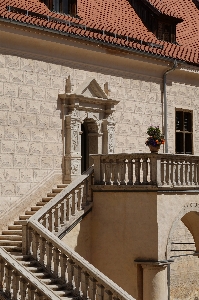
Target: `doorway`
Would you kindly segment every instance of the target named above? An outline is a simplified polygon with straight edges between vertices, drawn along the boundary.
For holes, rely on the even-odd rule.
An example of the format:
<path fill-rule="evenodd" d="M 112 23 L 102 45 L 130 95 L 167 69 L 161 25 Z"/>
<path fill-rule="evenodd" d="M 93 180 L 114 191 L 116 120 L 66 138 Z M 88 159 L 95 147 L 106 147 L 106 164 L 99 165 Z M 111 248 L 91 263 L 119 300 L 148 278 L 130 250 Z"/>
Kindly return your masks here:
<path fill-rule="evenodd" d="M 92 154 L 98 154 L 98 127 L 96 123 L 93 119 L 86 118 L 82 124 L 81 125 L 81 173 L 82 173 L 88 169 L 93 163 L 93 159 L 89 156 Z"/>

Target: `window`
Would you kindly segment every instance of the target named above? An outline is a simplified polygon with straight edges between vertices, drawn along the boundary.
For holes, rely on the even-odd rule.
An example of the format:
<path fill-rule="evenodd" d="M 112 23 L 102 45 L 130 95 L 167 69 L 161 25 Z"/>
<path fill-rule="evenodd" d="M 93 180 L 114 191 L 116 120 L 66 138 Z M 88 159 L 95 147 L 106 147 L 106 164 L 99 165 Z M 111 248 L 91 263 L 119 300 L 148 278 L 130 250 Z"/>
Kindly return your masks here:
<path fill-rule="evenodd" d="M 45 4 L 51 11 L 55 11 L 60 13 L 69 14 L 75 16 L 77 15 L 77 0 L 41 0 L 41 2 L 45 3 Z"/>
<path fill-rule="evenodd" d="M 181 154 L 193 154 L 193 148 L 192 144 L 193 138 L 192 140 L 193 133 L 192 116 L 192 112 L 187 110 L 176 110 L 176 153 Z"/>

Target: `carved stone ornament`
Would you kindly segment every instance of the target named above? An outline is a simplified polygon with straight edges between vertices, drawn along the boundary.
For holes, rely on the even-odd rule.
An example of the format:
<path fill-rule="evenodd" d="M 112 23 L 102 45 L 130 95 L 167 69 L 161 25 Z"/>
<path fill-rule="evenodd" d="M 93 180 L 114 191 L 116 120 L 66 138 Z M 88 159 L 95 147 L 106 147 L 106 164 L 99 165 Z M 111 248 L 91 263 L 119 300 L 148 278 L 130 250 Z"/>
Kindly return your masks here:
<path fill-rule="evenodd" d="M 63 104 L 64 109 L 63 118 L 63 138 L 65 147 L 64 152 L 64 156 L 71 157 L 71 162 L 70 166 L 64 166 L 64 170 L 71 170 L 71 174 L 64 177 L 64 182 L 69 183 L 73 179 L 81 174 L 81 168 L 79 164 L 81 161 L 82 156 L 81 149 L 81 124 L 87 124 L 88 136 L 89 141 L 88 144 L 89 150 L 88 155 L 92 153 L 114 153 L 114 131 L 115 123 L 112 114 L 115 109 L 115 105 L 119 103 L 119 101 L 108 98 L 108 84 L 105 85 L 105 92 L 103 90 L 94 78 L 88 78 L 71 94 L 71 82 L 70 77 L 68 77 L 64 94 L 59 94 L 59 97 Z M 69 161 L 68 159 L 64 161 L 69 165 Z M 77 158 L 78 165 L 74 162 Z M 104 122 L 107 124 L 104 126 Z"/>

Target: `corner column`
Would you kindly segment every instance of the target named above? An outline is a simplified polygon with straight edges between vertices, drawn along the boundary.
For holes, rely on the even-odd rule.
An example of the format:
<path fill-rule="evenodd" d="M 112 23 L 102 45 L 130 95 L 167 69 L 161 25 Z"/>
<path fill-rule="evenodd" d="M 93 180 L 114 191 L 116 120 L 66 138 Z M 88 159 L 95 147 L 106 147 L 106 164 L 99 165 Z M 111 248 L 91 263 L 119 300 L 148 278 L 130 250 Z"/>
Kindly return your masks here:
<path fill-rule="evenodd" d="M 169 261 L 161 262 L 146 262 L 142 261 L 144 262 L 136 262 L 140 264 L 141 264 L 143 271 L 143 300 L 168 300 L 168 294 L 167 273 L 167 267 L 170 263 Z"/>

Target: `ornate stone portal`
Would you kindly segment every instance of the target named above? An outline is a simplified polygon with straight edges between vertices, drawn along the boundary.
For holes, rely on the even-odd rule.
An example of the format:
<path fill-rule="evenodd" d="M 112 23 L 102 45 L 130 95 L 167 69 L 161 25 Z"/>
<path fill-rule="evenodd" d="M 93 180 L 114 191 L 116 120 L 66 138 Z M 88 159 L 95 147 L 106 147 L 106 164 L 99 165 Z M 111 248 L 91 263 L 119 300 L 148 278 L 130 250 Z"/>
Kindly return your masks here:
<path fill-rule="evenodd" d="M 64 183 L 69 183 L 83 172 L 87 168 L 92 164 L 92 159 L 89 154 L 108 154 L 114 152 L 114 135 L 115 123 L 111 114 L 114 110 L 114 106 L 119 102 L 115 100 L 109 99 L 106 93 L 101 88 L 95 79 L 89 78 L 73 93 L 71 93 L 71 89 L 70 76 L 66 82 L 66 92 L 63 94 L 59 94 L 59 97 L 62 102 L 62 112 L 63 128 L 62 132 L 63 138 L 63 148 L 64 157 L 63 161 L 64 167 L 64 177 L 63 179 Z"/>

